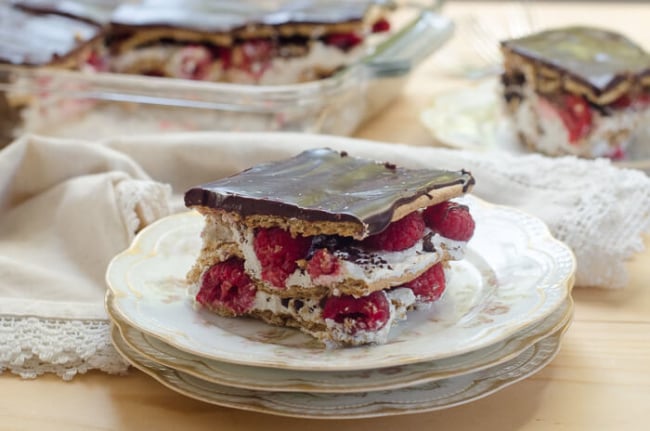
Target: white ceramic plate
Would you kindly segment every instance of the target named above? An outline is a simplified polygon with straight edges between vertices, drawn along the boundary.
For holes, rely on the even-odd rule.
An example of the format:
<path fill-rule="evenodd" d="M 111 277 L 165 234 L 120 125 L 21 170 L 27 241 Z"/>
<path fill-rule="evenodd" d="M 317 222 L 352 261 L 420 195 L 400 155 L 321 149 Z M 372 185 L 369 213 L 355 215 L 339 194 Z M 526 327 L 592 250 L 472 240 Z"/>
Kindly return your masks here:
<path fill-rule="evenodd" d="M 488 346 L 508 338 L 523 328 L 545 318 L 564 302 L 572 285 L 575 266 L 573 254 L 566 245 L 553 238 L 540 220 L 515 209 L 491 205 L 472 197 L 465 199 L 476 219 L 477 229 L 468 247 L 466 260 L 453 263 L 447 293 L 429 310 L 411 313 L 407 322 L 397 326 L 385 345 L 326 350 L 313 339 L 292 329 L 274 327 L 252 319 L 222 318 L 207 312 L 194 310 L 186 291 L 185 276 L 198 254 L 203 217 L 191 212 L 167 217 L 149 226 L 138 235 L 129 249 L 114 258 L 107 271 L 107 280 L 111 293 L 108 306 L 132 327 L 160 339 L 179 350 L 210 359 L 252 366 L 327 371 L 355 370 L 397 366 L 452 357 Z"/>
<path fill-rule="evenodd" d="M 184 372 L 156 363 L 132 349 L 123 341 L 116 327 L 112 332 L 113 342 L 119 352 L 133 365 L 171 389 L 192 398 L 222 406 L 285 416 L 326 419 L 347 419 L 417 413 L 442 409 L 467 403 L 486 396 L 529 376 L 542 368 L 553 359 L 558 350 L 565 327 L 530 347 L 516 357 L 502 364 L 479 371 L 420 385 L 388 391 L 364 392 L 344 394 L 256 391 L 215 384 L 201 379 Z"/>
<path fill-rule="evenodd" d="M 515 154 L 524 154 L 532 152 L 519 143 L 513 125 L 502 113 L 499 84 L 492 77 L 470 87 L 463 87 L 439 94 L 431 105 L 421 113 L 420 119 L 438 143 L 455 148 L 476 151 L 503 151 Z M 625 159 L 613 162 L 616 166 L 644 170 L 650 174 L 650 126 L 639 132 L 631 144 Z"/>
<path fill-rule="evenodd" d="M 210 382 L 228 386 L 255 390 L 274 391 L 337 393 L 345 393 L 394 389 L 434 381 L 484 369 L 504 362 L 516 356 L 535 343 L 564 327 L 570 321 L 574 304 L 569 296 L 566 301 L 548 317 L 538 324 L 534 324 L 519 331 L 512 337 L 485 348 L 450 358 L 407 365 L 367 370 L 361 370 L 325 372 L 244 366 L 203 358 L 178 350 L 158 339 L 140 331 L 115 317 L 109 308 L 109 313 L 120 332 L 121 339 L 127 344 L 129 348 L 155 362 Z"/>

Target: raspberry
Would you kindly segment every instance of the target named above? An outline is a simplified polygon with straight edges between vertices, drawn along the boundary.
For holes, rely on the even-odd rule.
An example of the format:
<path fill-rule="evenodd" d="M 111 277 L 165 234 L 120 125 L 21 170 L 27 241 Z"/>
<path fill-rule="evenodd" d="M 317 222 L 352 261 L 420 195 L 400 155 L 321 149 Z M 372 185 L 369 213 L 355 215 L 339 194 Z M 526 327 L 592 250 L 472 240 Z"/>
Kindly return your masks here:
<path fill-rule="evenodd" d="M 372 331 L 380 329 L 385 325 L 390 316 L 390 310 L 389 303 L 384 292 L 377 291 L 360 298 L 356 298 L 350 295 L 334 296 L 328 298 L 323 308 L 322 315 L 323 319 L 330 319 L 340 324 L 345 324 L 346 333 L 353 334 L 361 330 L 368 330 Z"/>
<path fill-rule="evenodd" d="M 415 279 L 404 285 L 411 289 L 419 301 L 424 302 L 432 302 L 440 298 L 446 287 L 446 283 L 444 269 L 442 263 L 437 263 Z"/>
<path fill-rule="evenodd" d="M 211 53 L 207 48 L 199 46 L 189 46 L 182 49 L 172 58 L 171 62 L 174 66 L 176 74 L 181 78 L 196 80 L 202 80 L 206 78 L 209 73 L 213 59 Z"/>
<path fill-rule="evenodd" d="M 241 62 L 240 67 L 251 75 L 255 80 L 259 80 L 267 69 L 270 68 L 272 60 L 275 55 L 275 46 L 271 40 L 263 39 L 251 39 L 244 42 L 241 46 Z"/>
<path fill-rule="evenodd" d="M 237 258 L 231 258 L 228 260 L 214 265 L 207 270 L 203 277 L 200 289 L 196 296 L 196 300 L 203 305 L 218 308 L 225 308 L 231 311 L 236 315 L 244 314 L 253 304 L 256 292 L 256 288 L 247 275 L 244 270 L 244 260 Z"/>
<path fill-rule="evenodd" d="M 86 64 L 95 72 L 103 72 L 108 70 L 108 63 L 106 58 L 102 57 L 97 51 L 93 50 L 88 56 L 86 60 Z"/>
<path fill-rule="evenodd" d="M 382 17 L 382 18 L 377 19 L 372 25 L 372 33 L 380 33 L 389 31 L 391 27 L 390 23 L 387 19 Z"/>
<path fill-rule="evenodd" d="M 285 282 L 288 276 L 296 270 L 297 266 L 297 260 L 305 258 L 310 247 L 312 238 L 300 236 L 292 237 L 289 232 L 279 228 L 257 229 L 254 239 L 254 251 L 262 267 L 262 279 L 277 287 L 281 288 L 285 287 Z"/>
<path fill-rule="evenodd" d="M 423 236 L 425 225 L 422 215 L 418 212 L 413 212 L 405 217 L 392 223 L 383 231 L 375 235 L 373 235 L 363 240 L 362 244 L 370 248 L 378 250 L 395 251 L 405 250 L 413 246 Z"/>
<path fill-rule="evenodd" d="M 628 108 L 637 109 L 645 109 L 650 103 L 650 93 L 644 92 L 637 95 L 631 96 L 628 94 L 623 95 L 606 106 L 616 109 L 624 109 Z"/>
<path fill-rule="evenodd" d="M 220 47 L 216 54 L 216 57 L 220 59 L 222 69 L 225 70 L 229 69 L 232 65 L 232 49 L 223 47 Z"/>
<path fill-rule="evenodd" d="M 358 45 L 363 42 L 363 38 L 353 32 L 347 33 L 335 33 L 325 36 L 325 43 L 329 45 L 333 45 L 344 51 L 348 50 Z"/>
<path fill-rule="evenodd" d="M 332 275 L 337 273 L 340 269 L 340 263 L 337 257 L 332 254 L 325 247 L 317 250 L 309 261 L 307 267 L 307 271 L 313 280 L 322 275 Z"/>
<path fill-rule="evenodd" d="M 615 161 L 617 160 L 621 160 L 625 159 L 626 155 L 626 154 L 625 150 L 620 146 L 618 146 L 614 148 L 605 156 Z"/>
<path fill-rule="evenodd" d="M 632 104 L 632 99 L 629 95 L 625 94 L 615 100 L 608 105 L 609 106 L 615 109 L 624 109 L 630 107 Z"/>
<path fill-rule="evenodd" d="M 590 107 L 584 98 L 578 95 L 568 94 L 564 100 L 564 107 L 558 107 L 558 113 L 564 124 L 569 134 L 569 142 L 572 143 L 576 142 L 588 134 L 591 128 L 592 122 L 592 116 Z"/>
<path fill-rule="evenodd" d="M 432 230 L 449 239 L 461 241 L 468 241 L 473 235 L 475 227 L 475 222 L 471 215 L 467 206 L 451 201 L 446 201 L 430 207 L 423 211 L 423 217 L 427 226 Z"/>

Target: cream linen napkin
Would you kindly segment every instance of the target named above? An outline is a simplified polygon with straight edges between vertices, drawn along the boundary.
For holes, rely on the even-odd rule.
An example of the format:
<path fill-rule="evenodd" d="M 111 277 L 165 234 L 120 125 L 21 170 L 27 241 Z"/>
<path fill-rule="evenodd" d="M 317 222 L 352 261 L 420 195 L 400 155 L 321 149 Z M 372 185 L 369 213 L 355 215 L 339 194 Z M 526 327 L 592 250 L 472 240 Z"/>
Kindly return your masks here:
<path fill-rule="evenodd" d="M 128 246 L 138 228 L 168 213 L 169 186 L 150 181 L 144 171 L 129 158 L 105 147 L 84 143 L 25 137 L 0 152 L 0 370 L 9 369 L 25 377 L 31 377 L 47 372 L 55 372 L 67 379 L 80 372 L 95 368 L 114 373 L 125 371 L 125 365 L 112 348 L 108 335 L 108 324 L 103 306 L 105 268 L 111 257 Z"/>
<path fill-rule="evenodd" d="M 642 235 L 650 228 L 650 181 L 641 171 L 619 170 L 606 161 L 588 161 L 569 158 L 551 159 L 536 155 L 523 156 L 472 153 L 436 148 L 421 148 L 336 137 L 299 134 L 235 134 L 212 132 L 118 138 L 94 143 L 25 137 L 0 152 L 0 370 L 8 369 L 27 377 L 53 371 L 67 379 L 92 367 L 116 374 L 126 367 L 110 346 L 106 317 L 103 310 L 104 270 L 111 256 L 127 246 L 135 231 L 171 210 L 183 211 L 182 194 L 188 187 L 237 172 L 253 164 L 293 155 L 307 148 L 327 146 L 357 155 L 414 167 L 435 167 L 471 170 L 478 181 L 473 193 L 491 202 L 516 206 L 545 220 L 554 234 L 572 246 L 578 261 L 577 285 L 618 288 L 626 286 L 625 260 L 644 247 Z"/>

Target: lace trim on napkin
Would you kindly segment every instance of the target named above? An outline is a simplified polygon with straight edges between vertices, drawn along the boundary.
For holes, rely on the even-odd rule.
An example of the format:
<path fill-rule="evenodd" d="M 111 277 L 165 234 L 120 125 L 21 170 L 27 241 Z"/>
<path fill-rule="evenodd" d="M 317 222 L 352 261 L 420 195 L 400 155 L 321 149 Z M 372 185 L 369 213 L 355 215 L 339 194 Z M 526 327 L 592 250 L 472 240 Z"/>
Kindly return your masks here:
<path fill-rule="evenodd" d="M 576 286 L 590 287 L 621 288 L 626 286 L 628 278 L 625 262 L 635 253 L 644 250 L 644 234 L 650 231 L 650 218 L 647 213 L 650 203 L 650 190 L 646 173 L 631 169 L 617 169 L 606 159 L 586 160 L 568 156 L 554 159 L 535 154 L 519 157 L 502 154 L 492 154 L 477 158 L 473 155 L 459 152 L 457 157 L 465 160 L 465 164 L 475 167 L 491 187 L 481 188 L 480 181 L 476 187 L 483 192 L 478 195 L 492 202 L 515 206 L 538 216 L 546 222 L 554 236 L 569 245 L 577 257 Z M 505 197 L 501 192 L 506 189 L 511 190 Z"/>
<path fill-rule="evenodd" d="M 7 370 L 26 378 L 34 378 L 46 373 L 54 373 L 66 380 L 71 380 L 75 375 L 95 369 L 112 374 L 123 374 L 128 366 L 113 347 L 110 338 L 110 322 L 102 319 L 61 319 L 0 315 L 0 373 Z M 126 179 L 118 182 L 115 188 L 117 205 L 122 214 L 130 241 L 139 229 L 170 213 L 168 202 L 171 195 L 171 186 L 146 180 Z"/>
<path fill-rule="evenodd" d="M 124 374 L 128 366 L 113 347 L 110 338 L 110 323 L 103 320 L 67 320 L 24 317 L 0 316 L 0 372 L 7 370 L 26 378 L 34 378 L 46 373 L 54 373 L 66 380 L 71 380 L 75 375 L 95 369 L 112 374 Z"/>
<path fill-rule="evenodd" d="M 125 221 L 131 240 L 135 233 L 145 226 L 160 218 L 170 214 L 169 199 L 171 195 L 171 186 L 147 180 L 137 180 L 131 179 L 121 181 L 117 184 L 115 189 L 117 202 Z"/>

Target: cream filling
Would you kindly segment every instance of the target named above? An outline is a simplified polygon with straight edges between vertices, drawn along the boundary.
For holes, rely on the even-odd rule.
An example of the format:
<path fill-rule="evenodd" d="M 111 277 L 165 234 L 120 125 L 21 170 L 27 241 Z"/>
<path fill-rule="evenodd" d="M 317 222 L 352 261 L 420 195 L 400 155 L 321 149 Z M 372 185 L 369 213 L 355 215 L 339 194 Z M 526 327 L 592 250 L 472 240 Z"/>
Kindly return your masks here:
<path fill-rule="evenodd" d="M 389 317 L 384 326 L 376 331 L 359 330 L 351 335 L 346 329 L 345 324 L 322 318 L 321 297 L 311 298 L 300 298 L 301 306 L 295 307 L 297 298 L 284 298 L 261 290 L 257 290 L 250 312 L 270 312 L 275 315 L 289 315 L 298 322 L 307 322 L 326 326 L 327 330 L 323 332 L 310 331 L 302 326 L 302 330 L 321 340 L 327 345 L 331 347 L 341 344 L 355 345 L 373 343 L 381 344 L 386 342 L 392 327 L 398 322 L 406 319 L 408 310 L 427 305 L 418 304 L 412 289 L 396 287 L 390 290 L 383 290 L 390 304 Z M 416 244 L 407 250 L 396 252 L 367 252 L 368 262 L 375 262 L 379 260 L 386 263 L 378 266 L 372 263 L 360 264 L 349 261 L 341 260 L 341 271 L 335 276 L 319 277 L 318 282 L 335 284 L 347 278 L 361 279 L 370 284 L 382 280 L 387 277 L 402 278 L 404 273 L 418 273 L 443 258 L 443 248 L 450 257 L 457 260 L 463 257 L 467 242 L 450 240 L 436 234 L 431 237 L 436 252 L 423 252 L 423 240 L 419 240 Z M 253 245 L 254 229 L 231 224 L 207 223 L 202 233 L 204 245 L 212 246 L 223 241 L 236 243 L 244 257 L 245 271 L 253 278 L 261 280 L 261 264 L 255 253 Z M 307 290 L 314 287 L 314 281 L 298 268 L 288 279 L 288 284 Z M 194 298 L 200 286 L 195 286 L 190 292 Z M 425 235 L 432 231 L 426 228 Z"/>
<path fill-rule="evenodd" d="M 435 233 L 431 239 L 435 251 L 429 252 L 423 250 L 424 240 L 420 239 L 411 247 L 405 250 L 393 252 L 387 251 L 364 251 L 363 264 L 353 260 L 347 260 L 340 258 L 344 253 L 335 251 L 334 255 L 339 257 L 340 269 L 336 274 L 320 276 L 313 280 L 307 272 L 299 268 L 287 277 L 286 286 L 308 290 L 318 286 L 332 286 L 348 279 L 359 280 L 370 286 L 389 280 L 395 280 L 392 286 L 403 284 L 403 280 L 409 280 L 440 261 L 444 258 L 444 251 L 455 260 L 459 260 L 463 257 L 465 248 L 467 242 L 450 240 Z M 244 257 L 245 270 L 253 278 L 262 281 L 262 266 L 255 253 L 253 244 L 254 236 L 254 230 L 250 228 L 241 230 L 232 224 L 230 237 L 237 243 Z M 431 232 L 427 227 L 425 231 L 425 236 Z"/>
<path fill-rule="evenodd" d="M 169 76 L 180 78 L 192 78 L 192 66 L 207 61 L 213 62 L 204 72 L 200 79 L 208 81 L 226 81 L 234 83 L 272 85 L 289 84 L 314 80 L 318 78 L 318 71 L 324 71 L 329 72 L 351 64 L 363 56 L 365 49 L 362 44 L 347 51 L 342 50 L 334 46 L 325 44 L 319 41 L 315 41 L 310 44 L 310 49 L 306 55 L 293 57 L 276 57 L 272 59 L 266 70 L 259 70 L 257 75 L 247 71 L 235 68 L 224 71 L 220 59 L 210 59 L 210 52 L 204 47 L 191 47 L 158 45 L 140 48 L 120 54 L 111 60 L 111 70 L 120 73 L 135 73 L 152 70 L 159 70 Z M 259 74 L 259 78 L 254 77 Z"/>
<path fill-rule="evenodd" d="M 188 79 L 193 78 L 194 68 L 205 62 L 212 62 L 202 73 L 200 79 L 208 81 L 220 81 L 223 73 L 220 59 L 212 59 L 209 50 L 203 47 L 185 46 L 187 47 L 177 46 L 157 45 L 155 46 L 145 47 L 126 52 L 111 59 L 110 69 L 115 72 L 122 73 L 140 73 L 148 71 L 159 71 L 167 76 Z"/>
<path fill-rule="evenodd" d="M 315 41 L 310 44 L 310 49 L 306 55 L 293 57 L 275 57 L 257 80 L 250 72 L 238 69 L 232 69 L 228 71 L 229 81 L 244 84 L 277 85 L 311 81 L 317 79 L 319 71 L 330 72 L 353 63 L 362 57 L 365 51 L 364 45 L 359 45 L 346 52 L 334 46 L 325 44 L 319 41 Z"/>
<path fill-rule="evenodd" d="M 347 330 L 344 323 L 338 323 L 332 319 L 323 319 L 321 313 L 320 298 L 313 299 L 301 299 L 302 306 L 296 309 L 289 300 L 284 306 L 281 297 L 258 290 L 251 311 L 269 311 L 276 315 L 291 315 L 295 320 L 313 323 L 326 326 L 327 330 L 323 333 L 313 331 L 303 330 L 320 339 L 328 346 L 333 347 L 339 344 L 350 344 L 355 345 L 373 343 L 382 344 L 386 342 L 392 327 L 397 323 L 406 319 L 408 310 L 416 305 L 416 298 L 410 288 L 398 288 L 384 292 L 389 302 L 389 317 L 384 325 L 377 331 L 360 330 L 351 335 Z"/>

